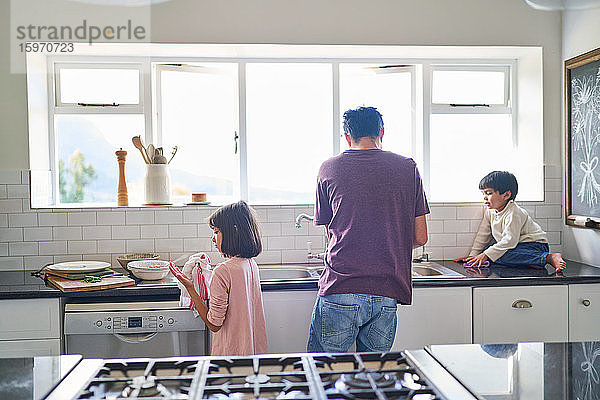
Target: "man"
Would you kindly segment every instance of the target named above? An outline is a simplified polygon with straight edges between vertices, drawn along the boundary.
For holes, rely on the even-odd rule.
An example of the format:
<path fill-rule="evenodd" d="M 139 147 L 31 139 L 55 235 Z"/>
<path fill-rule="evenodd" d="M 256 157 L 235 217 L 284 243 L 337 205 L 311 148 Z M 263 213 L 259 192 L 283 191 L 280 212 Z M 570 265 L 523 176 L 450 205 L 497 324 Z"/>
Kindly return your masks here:
<path fill-rule="evenodd" d="M 356 351 L 390 351 L 395 336 L 397 303 L 410 304 L 412 300 L 412 249 L 427 243 L 427 228 L 425 216 L 429 211 L 416 163 L 411 159 L 380 149 L 384 132 L 382 115 L 374 107 L 360 107 L 344 112 L 344 134 L 350 149 L 322 163 L 318 174 L 314 224 L 326 226 L 329 240 L 325 261 L 327 266 L 320 279 L 318 296 L 313 312 L 307 348 L 308 352 L 346 352 L 356 340 Z"/>

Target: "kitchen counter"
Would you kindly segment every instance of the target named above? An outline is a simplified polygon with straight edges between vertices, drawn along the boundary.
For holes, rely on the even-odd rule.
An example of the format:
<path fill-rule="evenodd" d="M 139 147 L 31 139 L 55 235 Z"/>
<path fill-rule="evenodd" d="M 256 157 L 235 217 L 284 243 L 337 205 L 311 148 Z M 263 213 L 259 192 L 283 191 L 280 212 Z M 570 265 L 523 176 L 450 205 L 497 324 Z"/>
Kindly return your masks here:
<path fill-rule="evenodd" d="M 454 287 L 469 286 L 473 287 L 498 286 L 549 285 L 565 284 L 600 283 L 600 268 L 567 260 L 567 268 L 563 273 L 559 274 L 554 273 L 553 268 L 549 266 L 545 269 L 523 268 L 492 267 L 479 270 L 462 268 L 463 266 L 452 261 L 435 261 L 465 276 L 464 278 L 421 278 L 413 280 L 413 287 Z M 126 298 L 136 298 L 142 296 L 147 300 L 175 300 L 179 298 L 179 289 L 173 276 L 169 274 L 165 279 L 158 281 L 147 281 L 135 280 L 137 285 L 113 289 L 96 291 L 64 293 L 54 288 L 46 286 L 41 279 L 30 275 L 30 271 L 2 271 L 0 275 L 0 299 L 65 297 L 72 301 L 76 302 L 80 299 L 97 299 L 101 301 L 109 301 Z M 316 279 L 293 280 L 262 282 L 262 291 L 285 290 L 316 290 L 318 283 Z M 120 272 L 125 272 L 118 268 L 114 269 Z"/>

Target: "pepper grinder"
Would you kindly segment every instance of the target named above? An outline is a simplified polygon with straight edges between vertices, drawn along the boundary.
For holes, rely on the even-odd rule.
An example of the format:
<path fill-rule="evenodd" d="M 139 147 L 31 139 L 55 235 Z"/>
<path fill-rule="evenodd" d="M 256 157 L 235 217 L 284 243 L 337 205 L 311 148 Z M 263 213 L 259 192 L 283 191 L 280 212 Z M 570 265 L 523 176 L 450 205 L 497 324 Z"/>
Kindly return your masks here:
<path fill-rule="evenodd" d="M 118 206 L 128 206 L 128 197 L 125 176 L 125 164 L 127 152 L 121 148 L 115 152 L 118 161 L 119 167 L 118 193 L 117 202 Z"/>

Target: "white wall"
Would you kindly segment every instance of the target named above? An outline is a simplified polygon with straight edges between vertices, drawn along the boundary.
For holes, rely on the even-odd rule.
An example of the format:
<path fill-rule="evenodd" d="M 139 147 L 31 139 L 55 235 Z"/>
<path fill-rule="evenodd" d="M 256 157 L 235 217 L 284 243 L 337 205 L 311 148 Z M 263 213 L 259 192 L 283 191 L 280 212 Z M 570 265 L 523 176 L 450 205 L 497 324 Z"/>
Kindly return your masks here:
<path fill-rule="evenodd" d="M 578 55 L 582 54 L 600 47 L 600 8 L 581 11 L 570 11 L 564 12 L 563 19 L 563 61 Z M 579 228 L 573 228 L 569 226 L 565 226 L 563 233 L 563 242 L 565 255 L 570 259 L 588 263 L 593 265 L 600 266 L 600 231 L 591 229 Z M 563 160 L 565 155 L 563 149 Z"/>

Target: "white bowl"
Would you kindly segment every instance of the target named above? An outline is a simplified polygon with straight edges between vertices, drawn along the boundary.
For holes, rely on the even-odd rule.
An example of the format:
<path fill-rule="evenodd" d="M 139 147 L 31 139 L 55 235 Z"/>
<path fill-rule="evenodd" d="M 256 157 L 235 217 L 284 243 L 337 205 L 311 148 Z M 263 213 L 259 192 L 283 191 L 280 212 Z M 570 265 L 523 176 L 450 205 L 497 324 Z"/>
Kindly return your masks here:
<path fill-rule="evenodd" d="M 132 261 L 127 264 L 127 268 L 138 278 L 144 280 L 159 280 L 164 278 L 169 272 L 169 261 L 155 260 L 140 260 L 138 261 Z"/>

